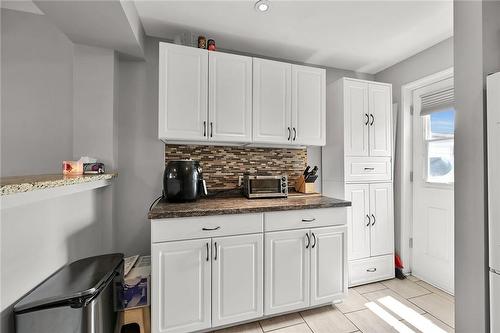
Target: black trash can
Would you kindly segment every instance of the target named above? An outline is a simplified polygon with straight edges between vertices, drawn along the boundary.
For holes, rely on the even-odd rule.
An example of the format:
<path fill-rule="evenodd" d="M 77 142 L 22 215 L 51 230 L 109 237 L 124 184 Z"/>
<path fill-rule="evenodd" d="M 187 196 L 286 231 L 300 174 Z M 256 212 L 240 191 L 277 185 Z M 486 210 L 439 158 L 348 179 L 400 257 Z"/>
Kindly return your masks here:
<path fill-rule="evenodd" d="M 82 259 L 69 264 L 60 269 L 19 301 L 14 307 L 16 333 L 108 333 L 113 332 L 116 319 L 113 302 L 113 286 L 115 282 L 121 282 L 123 278 L 123 254 L 109 254 Z"/>

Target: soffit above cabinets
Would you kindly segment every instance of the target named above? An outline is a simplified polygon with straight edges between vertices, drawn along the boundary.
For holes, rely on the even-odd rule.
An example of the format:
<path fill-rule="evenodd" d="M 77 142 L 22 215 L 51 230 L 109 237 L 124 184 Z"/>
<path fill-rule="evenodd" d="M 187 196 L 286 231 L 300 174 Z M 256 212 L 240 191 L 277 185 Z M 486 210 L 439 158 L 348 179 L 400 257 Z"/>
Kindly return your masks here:
<path fill-rule="evenodd" d="M 374 74 L 452 36 L 453 32 L 453 1 L 372 1 L 270 1 L 270 11 L 261 14 L 254 9 L 255 1 L 149 1 L 141 0 L 134 2 L 147 35 L 173 40 L 176 35 L 189 32 L 202 35 L 216 40 L 218 48 L 315 65 L 333 67 Z"/>

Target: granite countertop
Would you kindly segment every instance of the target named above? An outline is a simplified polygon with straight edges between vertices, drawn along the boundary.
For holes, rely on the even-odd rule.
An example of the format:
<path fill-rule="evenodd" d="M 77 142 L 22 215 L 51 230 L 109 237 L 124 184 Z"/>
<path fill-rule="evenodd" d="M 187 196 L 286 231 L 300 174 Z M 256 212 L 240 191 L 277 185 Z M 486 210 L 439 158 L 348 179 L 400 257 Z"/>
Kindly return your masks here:
<path fill-rule="evenodd" d="M 1 196 L 38 190 L 85 183 L 103 180 L 108 180 L 117 176 L 117 173 L 107 173 L 105 174 L 91 174 L 67 176 L 60 174 L 39 175 L 27 176 L 22 176 L 4 177 L 0 178 L 0 194 Z"/>
<path fill-rule="evenodd" d="M 170 203 L 162 200 L 156 204 L 148 214 L 148 219 L 158 219 L 184 217 L 217 215 L 251 213 L 274 211 L 280 211 L 306 209 L 320 208 L 343 207 L 351 206 L 351 202 L 319 195 L 294 195 L 287 198 L 257 199 L 248 199 L 242 196 L 199 199 L 198 201 L 185 203 Z"/>

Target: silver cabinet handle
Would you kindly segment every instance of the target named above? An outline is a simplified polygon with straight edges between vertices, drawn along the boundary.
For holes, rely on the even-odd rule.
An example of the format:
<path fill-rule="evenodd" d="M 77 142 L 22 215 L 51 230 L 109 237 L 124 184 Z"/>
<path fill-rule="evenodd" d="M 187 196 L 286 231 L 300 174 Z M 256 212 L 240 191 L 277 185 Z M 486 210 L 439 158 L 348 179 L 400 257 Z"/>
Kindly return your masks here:
<path fill-rule="evenodd" d="M 375 168 L 373 167 L 364 167 L 365 172 L 366 171 L 370 170 L 371 171 L 375 170 Z"/>
<path fill-rule="evenodd" d="M 203 227 L 202 230 L 205 231 L 212 231 L 219 230 L 220 228 L 220 226 L 216 226 L 218 227 L 211 228 L 207 228 Z"/>
<path fill-rule="evenodd" d="M 206 261 L 209 261 L 209 244 L 207 241 L 206 246 Z"/>
<path fill-rule="evenodd" d="M 365 114 L 366 118 L 366 122 L 365 125 L 368 125 L 369 123 L 369 116 L 366 112 Z"/>
<path fill-rule="evenodd" d="M 293 141 L 297 140 L 296 139 L 297 132 L 295 127 L 293 127 L 294 136 L 293 137 Z"/>
<path fill-rule="evenodd" d="M 289 127 L 287 128 L 288 132 L 288 137 L 287 141 L 290 141 L 291 135 L 291 128 Z"/>
<path fill-rule="evenodd" d="M 367 214 L 366 216 L 368 220 L 368 223 L 366 225 L 367 227 L 370 226 L 371 222 L 370 216 Z"/>
<path fill-rule="evenodd" d="M 205 138 L 207 129 L 206 125 L 206 121 L 203 121 L 203 135 Z"/>
<path fill-rule="evenodd" d="M 217 242 L 215 242 L 214 247 L 214 260 L 217 260 L 218 249 L 217 248 Z"/>
<path fill-rule="evenodd" d="M 313 218 L 304 218 L 303 217 L 302 222 L 313 222 L 317 219 Z"/>
<path fill-rule="evenodd" d="M 308 249 L 310 244 L 310 238 L 308 233 L 306 233 L 307 242 L 306 247 L 306 249 Z"/>
<path fill-rule="evenodd" d="M 312 231 L 312 236 L 314 241 L 313 245 L 310 247 L 313 248 L 316 246 L 317 242 L 317 240 L 315 235 Z"/>
<path fill-rule="evenodd" d="M 374 118 L 373 114 L 370 114 L 371 119 L 370 126 L 373 126 L 374 122 Z"/>
<path fill-rule="evenodd" d="M 213 122 L 210 122 L 210 137 L 213 137 Z"/>
<path fill-rule="evenodd" d="M 371 215 L 373 219 L 372 227 L 374 224 L 375 224 L 376 220 L 375 216 L 372 214 Z"/>
<path fill-rule="evenodd" d="M 368 272 L 376 272 L 377 269 L 375 268 L 371 268 L 366 270 Z"/>

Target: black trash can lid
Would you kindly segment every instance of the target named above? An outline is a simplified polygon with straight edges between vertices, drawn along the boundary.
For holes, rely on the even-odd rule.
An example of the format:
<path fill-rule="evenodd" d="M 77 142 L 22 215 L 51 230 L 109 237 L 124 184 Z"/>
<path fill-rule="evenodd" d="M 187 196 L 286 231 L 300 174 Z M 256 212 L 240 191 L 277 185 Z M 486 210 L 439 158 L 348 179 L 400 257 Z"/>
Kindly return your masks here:
<path fill-rule="evenodd" d="M 94 296 L 100 292 L 100 288 L 111 278 L 115 275 L 123 260 L 123 254 L 118 253 L 114 253 L 82 259 L 71 263 L 63 267 L 57 271 L 24 297 L 14 306 L 14 313 L 35 311 L 40 308 L 63 305 L 74 304 L 76 300 L 83 300 Z"/>

